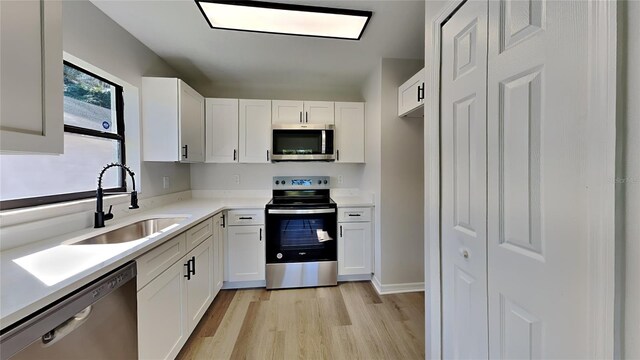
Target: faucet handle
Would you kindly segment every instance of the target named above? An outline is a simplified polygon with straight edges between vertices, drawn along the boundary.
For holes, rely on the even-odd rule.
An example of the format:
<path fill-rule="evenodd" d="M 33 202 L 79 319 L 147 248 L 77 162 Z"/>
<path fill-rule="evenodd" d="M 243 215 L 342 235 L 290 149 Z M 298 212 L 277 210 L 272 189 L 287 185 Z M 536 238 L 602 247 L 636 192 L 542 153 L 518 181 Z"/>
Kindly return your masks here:
<path fill-rule="evenodd" d="M 138 203 L 137 190 L 136 192 L 135 190 L 131 192 L 131 202 L 129 208 L 130 209 L 138 209 L 139 207 Z"/>
<path fill-rule="evenodd" d="M 112 213 L 112 209 L 113 205 L 110 205 L 109 209 L 107 214 L 104 215 L 104 220 L 108 220 L 113 219 L 114 215 Z"/>

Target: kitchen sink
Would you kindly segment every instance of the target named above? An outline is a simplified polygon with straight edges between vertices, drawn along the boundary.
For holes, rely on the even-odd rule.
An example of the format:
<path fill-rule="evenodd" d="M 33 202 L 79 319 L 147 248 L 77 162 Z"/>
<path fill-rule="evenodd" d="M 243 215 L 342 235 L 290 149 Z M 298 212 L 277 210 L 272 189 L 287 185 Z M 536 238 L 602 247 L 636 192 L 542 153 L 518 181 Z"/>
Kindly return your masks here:
<path fill-rule="evenodd" d="M 142 220 L 104 233 L 93 237 L 70 244 L 71 245 L 105 244 L 112 244 L 123 243 L 138 240 L 160 231 L 172 225 L 177 224 L 187 218 L 185 217 L 175 217 L 171 218 L 154 218 Z"/>

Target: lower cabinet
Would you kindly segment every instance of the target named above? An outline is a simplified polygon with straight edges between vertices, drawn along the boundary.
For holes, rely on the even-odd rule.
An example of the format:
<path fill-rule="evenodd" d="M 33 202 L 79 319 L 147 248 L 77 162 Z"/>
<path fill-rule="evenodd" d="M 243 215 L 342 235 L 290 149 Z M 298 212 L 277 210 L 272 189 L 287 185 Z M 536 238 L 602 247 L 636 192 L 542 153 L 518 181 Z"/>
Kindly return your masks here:
<path fill-rule="evenodd" d="M 185 254 L 188 249 L 183 250 L 181 258 L 170 265 L 158 275 L 140 288 L 137 294 L 138 320 L 138 353 L 140 359 L 174 359 L 212 302 L 216 292 L 216 269 L 219 262 L 221 241 L 216 234 L 215 227 L 211 226 L 206 238 Z M 139 271 L 146 273 L 144 270 L 166 258 L 170 258 L 174 253 L 164 248 L 173 248 L 173 243 L 184 243 L 185 236 L 179 235 L 137 259 Z"/>
<path fill-rule="evenodd" d="M 178 261 L 153 280 L 138 292 L 138 351 L 140 359 L 171 359 L 175 357 L 188 337 L 187 325 L 186 306 L 187 293 L 186 292 L 185 269 L 183 261 Z"/>
<path fill-rule="evenodd" d="M 353 209 L 339 209 L 339 216 L 344 218 L 338 224 L 338 275 L 364 275 L 371 274 L 373 269 L 372 262 L 372 224 L 369 220 L 370 209 L 366 208 L 361 209 L 355 208 Z"/>
<path fill-rule="evenodd" d="M 228 226 L 227 231 L 228 281 L 232 282 L 243 281 L 260 281 L 265 280 L 265 248 L 264 229 L 262 225 L 245 225 L 243 226 Z"/>

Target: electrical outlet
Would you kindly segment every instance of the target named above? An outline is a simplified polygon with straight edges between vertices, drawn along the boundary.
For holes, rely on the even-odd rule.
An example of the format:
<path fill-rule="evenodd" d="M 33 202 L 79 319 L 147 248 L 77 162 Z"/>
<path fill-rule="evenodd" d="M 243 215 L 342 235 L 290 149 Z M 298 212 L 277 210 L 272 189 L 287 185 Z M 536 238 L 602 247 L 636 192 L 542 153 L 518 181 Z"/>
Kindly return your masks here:
<path fill-rule="evenodd" d="M 234 183 L 236 184 L 240 184 L 240 175 L 237 175 L 237 174 L 233 176 Z"/>
<path fill-rule="evenodd" d="M 165 176 L 162 178 L 163 182 L 163 189 L 167 189 L 170 188 L 170 178 L 167 176 Z"/>
<path fill-rule="evenodd" d="M 338 177 L 338 184 L 342 184 L 343 182 L 343 177 L 344 176 L 340 175 Z"/>

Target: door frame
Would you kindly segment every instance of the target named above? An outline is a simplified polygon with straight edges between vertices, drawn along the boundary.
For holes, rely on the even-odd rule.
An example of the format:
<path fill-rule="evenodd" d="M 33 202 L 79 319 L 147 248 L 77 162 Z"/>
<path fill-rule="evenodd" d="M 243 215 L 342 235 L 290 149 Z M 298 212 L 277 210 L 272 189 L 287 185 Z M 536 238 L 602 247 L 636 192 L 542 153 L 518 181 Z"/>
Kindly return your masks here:
<path fill-rule="evenodd" d="M 588 299 L 589 345 L 589 358 L 614 358 L 615 304 L 615 175 L 616 121 L 616 89 L 617 11 L 615 2 L 590 0 L 588 6 L 588 87 L 589 107 L 585 127 L 585 135 L 590 144 L 586 150 L 585 181 L 588 191 L 588 293 Z M 424 120 L 426 124 L 425 129 L 425 265 L 426 294 L 425 299 L 425 333 L 426 357 L 432 359 L 442 359 L 441 247 L 440 216 L 441 177 L 440 134 L 440 78 L 442 26 L 464 2 L 473 0 L 448 0 L 438 15 L 430 23 L 427 16 L 425 46 L 425 79 L 431 95 L 425 102 Z"/>

